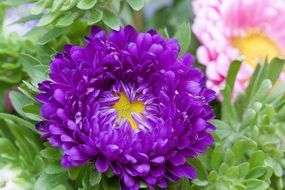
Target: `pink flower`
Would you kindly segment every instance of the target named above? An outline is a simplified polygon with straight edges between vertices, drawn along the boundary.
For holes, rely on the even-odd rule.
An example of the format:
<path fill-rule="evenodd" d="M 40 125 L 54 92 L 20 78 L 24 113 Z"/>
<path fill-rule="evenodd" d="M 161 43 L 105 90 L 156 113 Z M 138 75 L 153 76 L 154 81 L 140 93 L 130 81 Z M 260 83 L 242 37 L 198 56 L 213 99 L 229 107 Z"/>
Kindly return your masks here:
<path fill-rule="evenodd" d="M 248 84 L 249 79 L 257 63 L 263 63 L 267 56 L 269 60 L 275 57 L 283 57 L 285 54 L 285 0 L 199 0 L 195 0 L 193 3 L 195 18 L 193 26 L 193 31 L 202 45 L 197 49 L 197 56 L 200 63 L 206 65 L 206 71 L 208 79 L 207 86 L 220 94 L 220 90 L 224 85 L 230 63 L 236 59 L 240 59 L 244 61 L 238 75 L 234 90 L 235 98 L 238 92 L 244 91 Z"/>

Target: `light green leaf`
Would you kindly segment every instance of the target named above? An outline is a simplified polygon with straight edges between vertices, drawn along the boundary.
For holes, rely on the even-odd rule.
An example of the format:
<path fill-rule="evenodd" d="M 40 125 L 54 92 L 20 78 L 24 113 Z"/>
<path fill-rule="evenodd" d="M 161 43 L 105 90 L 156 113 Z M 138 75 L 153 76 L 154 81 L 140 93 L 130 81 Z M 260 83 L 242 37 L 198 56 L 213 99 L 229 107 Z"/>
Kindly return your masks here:
<path fill-rule="evenodd" d="M 197 177 L 202 180 L 207 178 L 207 173 L 206 169 L 200 159 L 194 158 L 196 159 L 189 159 L 187 160 L 188 162 L 189 163 L 195 168 L 197 173 Z"/>
<path fill-rule="evenodd" d="M 103 12 L 101 10 L 97 9 L 93 10 L 88 13 L 87 23 L 88 25 L 92 25 L 100 21 L 103 17 Z"/>
<path fill-rule="evenodd" d="M 265 81 L 264 79 L 260 86 L 256 92 L 256 94 L 252 97 L 251 102 L 255 102 L 264 100 L 265 96 L 266 98 L 272 88 L 272 84 L 270 80 L 269 79 L 265 79 Z"/>
<path fill-rule="evenodd" d="M 0 158 L 2 154 L 6 154 L 11 156 L 13 157 L 17 157 L 18 150 L 17 149 L 13 143 L 9 140 L 5 138 L 1 137 L 0 138 Z"/>
<path fill-rule="evenodd" d="M 60 164 L 54 163 L 55 164 L 51 164 L 47 166 L 45 170 L 46 174 L 57 174 L 61 173 L 65 171 L 64 168 L 62 168 Z"/>
<path fill-rule="evenodd" d="M 144 0 L 127 0 L 128 3 L 133 9 L 137 11 L 143 8 L 144 4 Z"/>
<path fill-rule="evenodd" d="M 244 156 L 246 148 L 245 150 L 244 146 L 245 148 L 245 144 L 244 140 L 240 140 L 236 142 L 235 142 L 232 147 L 232 150 L 234 154 L 235 160 L 236 163 L 242 162 L 241 161 Z"/>
<path fill-rule="evenodd" d="M 56 0 L 54 1 L 53 2 L 53 3 L 51 11 L 54 12 L 60 9 L 63 4 L 65 1 L 66 0 Z"/>
<path fill-rule="evenodd" d="M 37 25 L 38 26 L 43 26 L 47 25 L 51 23 L 59 16 L 59 12 L 50 12 L 48 13 L 43 15 L 43 17 L 42 17 Z"/>
<path fill-rule="evenodd" d="M 71 25 L 77 17 L 78 15 L 78 13 L 74 12 L 75 13 L 71 12 L 68 12 L 65 16 L 61 17 L 57 22 L 56 26 L 59 27 L 65 27 Z"/>
<path fill-rule="evenodd" d="M 70 9 L 75 6 L 78 2 L 78 0 L 66 0 L 62 7 L 61 6 L 61 11 L 66 11 Z"/>
<path fill-rule="evenodd" d="M 271 80 L 272 84 L 276 84 L 275 83 L 279 77 L 281 72 L 283 71 L 284 65 L 284 61 L 283 59 L 275 58 L 270 62 L 269 67 L 268 74 L 267 78 Z"/>
<path fill-rule="evenodd" d="M 50 41 L 54 39 L 62 34 L 66 31 L 66 28 L 60 28 L 56 27 L 46 33 L 42 36 L 39 38 L 38 43 L 38 44 L 42 45 L 45 44 Z"/>
<path fill-rule="evenodd" d="M 250 164 L 250 168 L 254 168 L 254 167 L 263 165 L 265 160 L 265 155 L 263 151 L 259 150 L 257 151 L 252 155 L 251 155 L 249 160 Z"/>
<path fill-rule="evenodd" d="M 103 17 L 103 22 L 108 26 L 115 30 L 119 30 L 120 28 L 120 21 L 118 17 L 112 12 L 108 10 L 104 10 Z"/>
<path fill-rule="evenodd" d="M 60 185 L 56 186 L 57 187 L 50 189 L 53 190 L 67 190 L 67 188 L 63 185 Z"/>
<path fill-rule="evenodd" d="M 78 8 L 84 10 L 90 9 L 95 6 L 95 5 L 97 2 L 97 0 L 80 0 L 78 4 L 77 5 Z"/>
<path fill-rule="evenodd" d="M 37 133 L 37 134 L 39 133 L 35 128 L 35 126 L 31 123 L 21 118 L 11 114 L 4 113 L 0 113 L 0 119 L 7 119 L 11 120 L 15 122 L 19 125 L 23 126 Z"/>
<path fill-rule="evenodd" d="M 45 174 L 47 173 L 42 173 L 40 177 L 37 180 L 34 187 L 34 190 L 51 190 L 53 188 L 57 187 L 59 185 L 64 184 L 67 179 L 68 179 L 67 173 L 63 173 L 51 175 Z"/>
<path fill-rule="evenodd" d="M 26 117 L 26 116 L 22 108 L 23 108 L 24 105 L 31 103 L 31 100 L 29 99 L 21 93 L 16 91 L 12 91 L 9 93 L 9 97 L 14 108 L 21 116 Z"/>
<path fill-rule="evenodd" d="M 245 177 L 249 179 L 250 178 L 259 178 L 263 176 L 267 171 L 267 167 L 263 166 L 259 166 L 255 167 L 251 169 L 250 170 L 247 176 Z"/>
<path fill-rule="evenodd" d="M 216 145 L 216 146 L 211 156 L 211 165 L 212 169 L 217 170 L 220 166 L 224 156 L 224 151 L 222 146 L 220 145 Z"/>
<path fill-rule="evenodd" d="M 189 47 L 191 39 L 191 31 L 189 23 L 186 22 L 182 24 L 178 27 L 178 29 L 175 34 L 174 37 L 174 38 L 178 40 L 179 43 L 181 48 L 180 52 L 180 56 L 184 54 L 185 54 Z"/>
<path fill-rule="evenodd" d="M 264 181 L 256 179 L 248 179 L 250 180 L 246 180 L 245 179 L 244 184 L 247 188 L 247 190 L 266 190 L 269 186 L 269 184 Z"/>
<path fill-rule="evenodd" d="M 216 128 L 216 134 L 222 139 L 226 137 L 229 137 L 233 131 L 230 125 L 227 124 L 227 123 L 220 120 L 212 120 L 211 122 Z"/>

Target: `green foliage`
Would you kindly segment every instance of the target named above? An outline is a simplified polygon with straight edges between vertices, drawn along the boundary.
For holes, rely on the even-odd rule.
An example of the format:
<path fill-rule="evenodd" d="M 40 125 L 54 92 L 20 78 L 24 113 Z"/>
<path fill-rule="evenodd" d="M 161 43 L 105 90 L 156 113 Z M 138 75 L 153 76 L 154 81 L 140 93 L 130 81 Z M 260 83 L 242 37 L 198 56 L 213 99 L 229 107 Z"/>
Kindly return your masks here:
<path fill-rule="evenodd" d="M 284 109 L 285 88 L 284 84 L 276 83 L 284 65 L 284 61 L 276 58 L 269 63 L 258 66 L 250 82 L 249 86 L 244 94 L 239 94 L 235 102 L 232 101 L 232 91 L 236 75 L 240 67 L 240 62 L 234 60 L 229 70 L 227 82 L 223 91 L 224 101 L 222 104 L 222 120 L 214 120 L 213 123 L 216 127 L 215 135 L 216 139 L 215 146 L 209 149 L 206 155 L 203 155 L 199 158 L 201 162 L 200 166 L 196 167 L 200 172 L 201 168 L 207 171 L 206 178 L 200 177 L 192 182 L 192 189 L 205 189 L 209 190 L 223 189 L 228 190 L 233 189 L 242 190 L 250 189 L 255 190 L 270 189 L 279 190 L 284 189 L 284 177 L 285 161 L 284 157 L 285 149 L 285 144 L 283 140 L 285 134 Z"/>

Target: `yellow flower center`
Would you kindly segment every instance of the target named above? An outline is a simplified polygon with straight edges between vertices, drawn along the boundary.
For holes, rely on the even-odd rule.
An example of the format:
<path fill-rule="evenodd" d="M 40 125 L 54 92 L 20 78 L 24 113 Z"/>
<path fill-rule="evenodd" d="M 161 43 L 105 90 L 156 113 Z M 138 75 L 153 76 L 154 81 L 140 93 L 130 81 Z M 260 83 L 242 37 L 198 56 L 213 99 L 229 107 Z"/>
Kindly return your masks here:
<path fill-rule="evenodd" d="M 129 121 L 131 126 L 133 129 L 137 129 L 138 127 L 134 119 L 132 118 L 131 113 L 133 112 L 141 114 L 145 107 L 143 103 L 139 101 L 135 101 L 131 103 L 129 99 L 125 94 L 121 92 L 119 101 L 114 104 L 113 107 L 113 108 L 117 110 L 119 119 L 120 118 L 123 118 Z"/>
<path fill-rule="evenodd" d="M 257 63 L 263 63 L 267 57 L 269 61 L 270 60 L 275 57 L 279 57 L 282 56 L 282 51 L 276 42 L 267 35 L 264 33 L 258 30 L 250 30 L 245 34 L 247 35 L 232 38 L 232 45 L 239 50 L 242 56 L 244 56 L 246 62 L 247 62 L 253 67 L 255 67 Z"/>

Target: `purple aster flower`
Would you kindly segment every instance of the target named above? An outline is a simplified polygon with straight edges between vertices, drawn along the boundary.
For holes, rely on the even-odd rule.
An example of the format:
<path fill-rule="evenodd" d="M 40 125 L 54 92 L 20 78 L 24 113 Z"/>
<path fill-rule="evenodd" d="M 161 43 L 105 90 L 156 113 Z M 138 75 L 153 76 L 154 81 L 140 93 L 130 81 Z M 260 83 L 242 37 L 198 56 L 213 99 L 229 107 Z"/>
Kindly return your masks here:
<path fill-rule="evenodd" d="M 205 88 L 205 76 L 199 69 L 193 67 L 194 58 L 188 53 L 177 60 L 180 48 L 176 40 L 172 39 L 165 40 L 153 30 L 145 33 L 138 33 L 131 26 L 127 26 L 118 31 L 111 31 L 109 36 L 97 26 L 92 28 L 90 37 L 86 37 L 86 47 L 66 45 L 64 52 L 57 54 L 51 64 L 50 79 L 41 83 L 38 88 L 42 91 L 36 98 L 42 103 L 41 114 L 45 120 L 37 124 L 37 129 L 43 133 L 42 137 L 48 139 L 51 145 L 61 148 L 63 152 L 62 163 L 63 167 L 71 167 L 93 162 L 100 173 L 110 170 L 120 179 L 121 189 L 139 189 L 140 181 L 144 181 L 150 188 L 157 186 L 167 188 L 167 181 L 175 182 L 184 177 L 191 179 L 195 178 L 196 174 L 195 169 L 187 162 L 185 158 L 194 158 L 200 153 L 205 152 L 206 147 L 213 143 L 213 139 L 209 133 L 215 128 L 208 122 L 214 117 L 209 102 L 214 99 L 215 93 L 211 90 Z"/>

